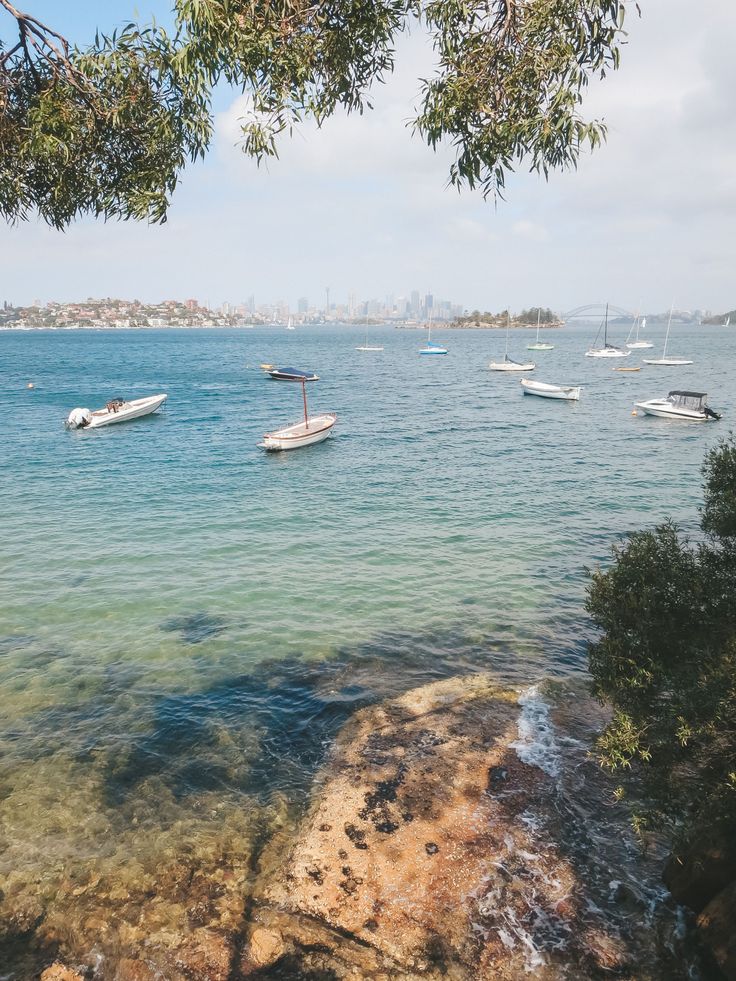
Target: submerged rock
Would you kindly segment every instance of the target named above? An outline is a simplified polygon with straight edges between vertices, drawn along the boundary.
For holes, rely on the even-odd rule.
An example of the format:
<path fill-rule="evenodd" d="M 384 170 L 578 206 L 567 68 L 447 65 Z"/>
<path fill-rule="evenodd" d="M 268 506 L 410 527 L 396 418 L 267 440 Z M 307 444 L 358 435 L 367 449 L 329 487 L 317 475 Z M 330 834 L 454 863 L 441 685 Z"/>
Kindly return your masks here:
<path fill-rule="evenodd" d="M 310 970 L 332 972 L 332 977 L 392 978 L 499 979 L 518 977 L 554 962 L 577 965 L 579 978 L 625 971 L 629 954 L 622 938 L 587 915 L 584 890 L 572 863 L 536 826 L 533 807 L 552 793 L 555 783 L 549 772 L 520 760 L 513 746 L 519 735 L 517 693 L 497 687 L 489 677 L 480 675 L 434 683 L 356 714 L 340 734 L 313 805 L 286 857 L 264 855 L 261 865 L 265 870 L 256 888 L 249 938 L 239 967 L 246 977 L 279 977 L 279 964 L 293 963 L 307 977 Z"/>
<path fill-rule="evenodd" d="M 736 981 L 736 881 L 715 896 L 698 917 L 698 927 L 702 937 L 718 967 L 728 981 Z"/>

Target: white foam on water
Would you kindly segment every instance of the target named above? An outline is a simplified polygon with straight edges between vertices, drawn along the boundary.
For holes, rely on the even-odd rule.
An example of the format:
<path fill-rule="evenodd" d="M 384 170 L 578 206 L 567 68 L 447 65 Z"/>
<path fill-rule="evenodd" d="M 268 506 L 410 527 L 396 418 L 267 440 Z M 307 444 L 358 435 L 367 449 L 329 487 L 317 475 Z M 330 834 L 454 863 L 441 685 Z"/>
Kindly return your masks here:
<path fill-rule="evenodd" d="M 559 747 L 551 718 L 549 705 L 541 696 L 538 684 L 523 691 L 517 700 L 522 709 L 517 725 L 518 739 L 510 745 L 516 752 L 519 759 L 526 764 L 536 766 L 553 778 L 559 777 L 561 770 L 561 763 Z"/>

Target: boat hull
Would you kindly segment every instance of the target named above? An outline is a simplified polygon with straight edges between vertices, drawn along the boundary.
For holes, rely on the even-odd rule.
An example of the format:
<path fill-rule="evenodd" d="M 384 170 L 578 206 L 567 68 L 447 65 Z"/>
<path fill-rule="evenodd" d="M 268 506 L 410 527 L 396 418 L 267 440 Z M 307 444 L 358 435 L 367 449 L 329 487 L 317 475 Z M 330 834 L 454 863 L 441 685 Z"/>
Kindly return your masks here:
<path fill-rule="evenodd" d="M 491 362 L 488 366 L 489 370 L 509 372 L 532 371 L 537 366 L 533 363 L 518 364 L 513 362 Z"/>
<path fill-rule="evenodd" d="M 381 346 L 361 346 L 356 348 L 356 350 L 362 352 L 381 352 L 385 349 Z"/>
<path fill-rule="evenodd" d="M 439 355 L 447 355 L 449 350 L 439 347 L 428 347 L 423 349 L 420 349 L 419 354 L 424 356 Z"/>
<path fill-rule="evenodd" d="M 105 409 L 92 411 L 90 422 L 85 426 L 79 428 L 90 429 L 95 429 L 140 418 L 153 413 L 162 406 L 168 397 L 164 393 L 136 400 L 126 401 L 116 412 Z"/>
<path fill-rule="evenodd" d="M 280 430 L 265 434 L 262 442 L 258 444 L 260 448 L 270 452 L 285 451 L 316 444 L 325 440 L 330 434 L 337 418 L 332 412 L 324 415 L 309 418 L 308 423 L 303 421 L 286 427 Z"/>
<path fill-rule="evenodd" d="M 631 351 L 623 351 L 619 349 L 592 349 L 585 352 L 586 357 L 605 359 L 630 357 Z"/>
<path fill-rule="evenodd" d="M 626 347 L 632 350 L 646 349 L 650 349 L 654 347 L 654 344 L 644 341 L 638 341 L 636 342 L 627 343 Z"/>
<path fill-rule="evenodd" d="M 527 350 L 539 351 L 554 350 L 554 345 L 542 343 L 534 343 L 527 345 Z"/>
<path fill-rule="evenodd" d="M 267 374 L 274 380 L 280 381 L 293 382 L 317 381 L 320 378 L 316 374 L 308 375 L 304 373 L 300 374 L 293 374 L 286 370 L 275 369 L 271 370 L 267 370 Z"/>
<path fill-rule="evenodd" d="M 643 359 L 643 363 L 649 365 L 670 367 L 688 365 L 695 363 L 691 360 L 672 358 L 663 358 L 661 359 Z"/>
<path fill-rule="evenodd" d="M 637 409 L 641 409 L 645 414 L 661 418 L 677 419 L 683 421 L 696 421 L 705 422 L 715 418 L 703 412 L 676 407 L 666 400 L 660 400 L 656 399 L 645 402 L 635 404 Z"/>
<path fill-rule="evenodd" d="M 549 385 L 544 383 L 532 382 L 521 378 L 520 383 L 524 394 L 546 398 L 560 400 L 577 401 L 580 397 L 581 388 L 578 386 L 561 386 Z"/>

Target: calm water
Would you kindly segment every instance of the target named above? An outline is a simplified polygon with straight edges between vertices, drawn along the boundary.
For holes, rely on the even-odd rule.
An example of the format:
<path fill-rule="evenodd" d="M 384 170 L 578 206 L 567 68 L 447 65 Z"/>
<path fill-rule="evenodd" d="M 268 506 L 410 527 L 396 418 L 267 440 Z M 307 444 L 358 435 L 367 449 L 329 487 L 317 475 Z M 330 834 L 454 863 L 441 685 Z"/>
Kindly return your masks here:
<path fill-rule="evenodd" d="M 228 802 L 294 800 L 302 795 L 325 742 L 355 705 L 431 678 L 488 666 L 512 683 L 583 674 L 589 626 L 582 610 L 586 567 L 605 560 L 612 540 L 670 515 L 688 528 L 697 522 L 702 457 L 736 417 L 735 334 L 722 328 L 673 328 L 668 351 L 694 358 L 693 366 L 617 374 L 610 363 L 583 358 L 598 326 L 588 325 L 549 332 L 555 351 L 536 352 L 537 380 L 585 385 L 579 405 L 522 397 L 518 378 L 484 370 L 489 359 L 503 355 L 503 331 L 437 331 L 450 350 L 448 357 L 418 357 L 424 337 L 418 330 L 370 329 L 383 353 L 358 353 L 364 331 L 331 327 L 278 330 L 0 332 L 2 534 L 0 548 L 0 772 L 5 842 L 0 871 L 39 881 L 68 860 L 81 861 L 130 831 L 130 807 L 138 807 L 136 824 L 162 833 L 186 817 L 198 841 Z M 309 388 L 311 410 L 338 412 L 335 434 L 327 443 L 293 453 L 266 455 L 255 446 L 263 431 L 299 416 L 301 389 L 271 381 L 257 368 L 260 361 L 315 369 L 322 380 Z M 158 416 L 100 431 L 66 432 L 61 422 L 74 405 L 98 407 L 113 396 L 137 396 L 168 391 L 168 408 Z M 693 426 L 631 415 L 633 401 L 665 394 L 669 388 L 706 390 L 724 422 Z M 534 332 L 513 331 L 509 353 L 522 356 Z M 135 842 L 140 856 L 162 846 L 156 836 Z M 659 357 L 664 328 L 649 329 Z M 625 364 L 637 364 L 648 352 L 635 352 Z"/>

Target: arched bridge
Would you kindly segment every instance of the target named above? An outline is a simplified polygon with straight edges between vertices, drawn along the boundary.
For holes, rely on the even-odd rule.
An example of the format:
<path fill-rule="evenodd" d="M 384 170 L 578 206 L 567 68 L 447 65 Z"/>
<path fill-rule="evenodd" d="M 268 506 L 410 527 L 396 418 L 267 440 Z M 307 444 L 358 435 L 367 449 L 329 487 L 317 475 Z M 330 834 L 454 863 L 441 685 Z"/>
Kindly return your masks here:
<path fill-rule="evenodd" d="M 603 316 L 605 313 L 606 303 L 595 303 L 589 305 L 581 306 L 563 314 L 563 319 L 566 321 L 577 318 Z M 624 317 L 633 319 L 635 314 L 625 309 L 615 305 L 608 304 L 609 316 Z"/>

